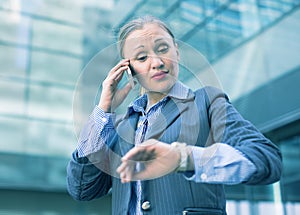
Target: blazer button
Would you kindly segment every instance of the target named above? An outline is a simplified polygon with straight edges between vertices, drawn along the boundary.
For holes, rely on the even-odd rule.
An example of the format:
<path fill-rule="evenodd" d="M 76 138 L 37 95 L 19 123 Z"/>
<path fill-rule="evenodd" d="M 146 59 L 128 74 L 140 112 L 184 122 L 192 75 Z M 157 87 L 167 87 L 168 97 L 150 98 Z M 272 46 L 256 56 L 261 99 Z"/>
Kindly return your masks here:
<path fill-rule="evenodd" d="M 146 201 L 142 203 L 142 209 L 145 210 L 149 210 L 151 206 L 149 201 Z"/>

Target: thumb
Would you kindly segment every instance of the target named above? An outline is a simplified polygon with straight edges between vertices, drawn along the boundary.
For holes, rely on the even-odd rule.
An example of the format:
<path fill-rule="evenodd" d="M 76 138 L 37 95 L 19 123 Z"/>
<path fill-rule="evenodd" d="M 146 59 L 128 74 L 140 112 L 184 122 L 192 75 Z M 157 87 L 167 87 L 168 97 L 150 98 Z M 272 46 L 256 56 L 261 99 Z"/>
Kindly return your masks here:
<path fill-rule="evenodd" d="M 112 102 L 112 109 L 115 109 L 122 103 L 129 93 L 131 89 L 132 89 L 130 84 L 128 83 L 121 89 L 117 90 L 117 92 L 116 92 Z"/>
<path fill-rule="evenodd" d="M 122 101 L 126 98 L 132 88 L 130 84 L 131 83 L 127 83 L 124 88 L 123 88 L 118 91 L 116 97 L 117 95 L 119 100 L 120 99 Z"/>

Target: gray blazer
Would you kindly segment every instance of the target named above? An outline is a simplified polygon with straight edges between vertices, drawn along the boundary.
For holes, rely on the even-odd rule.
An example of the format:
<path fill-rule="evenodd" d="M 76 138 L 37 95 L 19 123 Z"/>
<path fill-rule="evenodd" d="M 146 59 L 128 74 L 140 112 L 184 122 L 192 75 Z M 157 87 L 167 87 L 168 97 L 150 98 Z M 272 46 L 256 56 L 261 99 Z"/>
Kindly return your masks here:
<path fill-rule="evenodd" d="M 268 184 L 279 180 L 282 168 L 281 154 L 277 147 L 260 133 L 250 122 L 245 120 L 230 103 L 226 95 L 218 89 L 210 87 L 205 87 L 194 92 L 190 91 L 187 99 L 170 99 L 162 109 L 161 115 L 147 134 L 145 139 L 154 138 L 167 143 L 171 143 L 175 141 L 184 142 L 191 145 L 206 146 L 219 142 L 228 144 L 239 150 L 256 165 L 257 171 L 244 184 Z M 78 158 L 75 150 L 67 168 L 67 176 L 68 190 L 72 197 L 78 200 L 89 200 L 106 195 L 112 187 L 112 210 L 114 215 L 127 215 L 131 193 L 131 183 L 122 184 L 115 174 L 115 169 L 120 163 L 120 157 L 133 147 L 134 134 L 138 119 L 138 115 L 134 112 L 130 112 L 115 123 L 117 132 L 103 149 L 89 158 Z M 186 179 L 182 173 L 173 173 L 159 178 L 142 182 L 142 202 L 150 202 L 150 207 L 143 211 L 144 214 L 161 215 L 193 214 L 218 215 L 226 215 L 226 203 L 223 184 L 212 184 L 198 183 Z"/>

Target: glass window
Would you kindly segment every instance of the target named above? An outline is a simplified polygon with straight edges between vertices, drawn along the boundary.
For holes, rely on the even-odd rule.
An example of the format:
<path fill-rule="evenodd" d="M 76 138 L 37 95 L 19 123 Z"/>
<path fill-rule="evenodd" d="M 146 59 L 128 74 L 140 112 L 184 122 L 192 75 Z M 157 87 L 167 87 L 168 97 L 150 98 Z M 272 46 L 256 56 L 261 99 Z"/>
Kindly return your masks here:
<path fill-rule="evenodd" d="M 26 49 L 13 46 L 4 46 L 0 45 L 1 52 L 0 53 L 1 62 L 0 69 L 0 77 L 7 77 L 5 78 L 12 77 L 25 78 L 26 76 L 26 71 L 28 64 L 28 50 Z"/>
<path fill-rule="evenodd" d="M 58 87 L 54 85 L 39 84 L 29 86 L 29 92 L 30 92 L 29 96 L 28 105 L 28 115 L 38 117 L 49 119 L 55 119 L 61 121 L 72 121 L 72 109 L 73 93 L 72 89 L 68 89 L 63 87 Z"/>
<path fill-rule="evenodd" d="M 75 27 L 59 24 L 47 21 L 40 20 L 36 20 L 33 22 L 32 45 L 37 46 L 41 48 L 53 49 L 58 51 L 62 51 L 73 54 L 78 55 L 82 55 L 82 29 Z"/>
<path fill-rule="evenodd" d="M 16 115 L 23 114 L 25 110 L 26 106 L 25 105 L 25 85 L 23 81 L 19 82 L 17 81 L 13 82 L 9 81 L 11 79 L 0 79 L 0 96 L 1 100 L 0 111 L 0 115 L 8 115 L 6 114 L 12 115 Z"/>
<path fill-rule="evenodd" d="M 23 17 L 20 13 L 16 12 L 8 11 L 1 11 L 0 9 L 0 21 L 1 19 L 0 26 L 1 31 L 0 38 L 0 42 L 4 43 L 11 43 L 28 44 L 29 36 L 29 27 L 30 21 L 28 17 Z"/>
<path fill-rule="evenodd" d="M 16 117 L 8 116 L 3 116 L 3 114 L 1 114 L 0 119 L 0 136 L 2 137 L 0 143 L 0 151 L 3 152 L 24 153 L 25 149 L 26 135 L 26 129 L 28 125 L 26 120 L 19 119 L 16 115 Z"/>
<path fill-rule="evenodd" d="M 49 156 L 62 157 L 69 157 L 74 150 L 76 146 L 76 140 L 75 135 L 73 131 L 73 127 L 71 122 L 66 122 L 44 119 L 46 120 L 33 120 L 28 122 L 28 126 L 26 132 L 26 141 L 24 144 L 23 149 L 25 153 L 32 154 Z"/>
<path fill-rule="evenodd" d="M 42 52 L 32 51 L 32 58 L 30 75 L 31 79 L 49 82 L 53 82 L 58 83 L 65 85 L 71 86 L 75 85 L 81 71 L 82 64 L 82 60 L 78 58 L 73 58 L 68 56 L 55 54 L 53 53 Z"/>

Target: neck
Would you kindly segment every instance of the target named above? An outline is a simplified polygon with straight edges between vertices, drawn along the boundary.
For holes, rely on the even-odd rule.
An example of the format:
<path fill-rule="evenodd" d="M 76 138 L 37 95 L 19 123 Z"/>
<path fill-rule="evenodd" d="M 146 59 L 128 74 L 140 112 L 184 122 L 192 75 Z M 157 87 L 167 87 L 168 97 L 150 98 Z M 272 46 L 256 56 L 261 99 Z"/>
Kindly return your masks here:
<path fill-rule="evenodd" d="M 153 92 L 147 92 L 148 97 L 148 101 L 147 106 L 148 108 L 160 101 L 160 100 L 166 96 L 166 94 L 165 93 Z"/>

